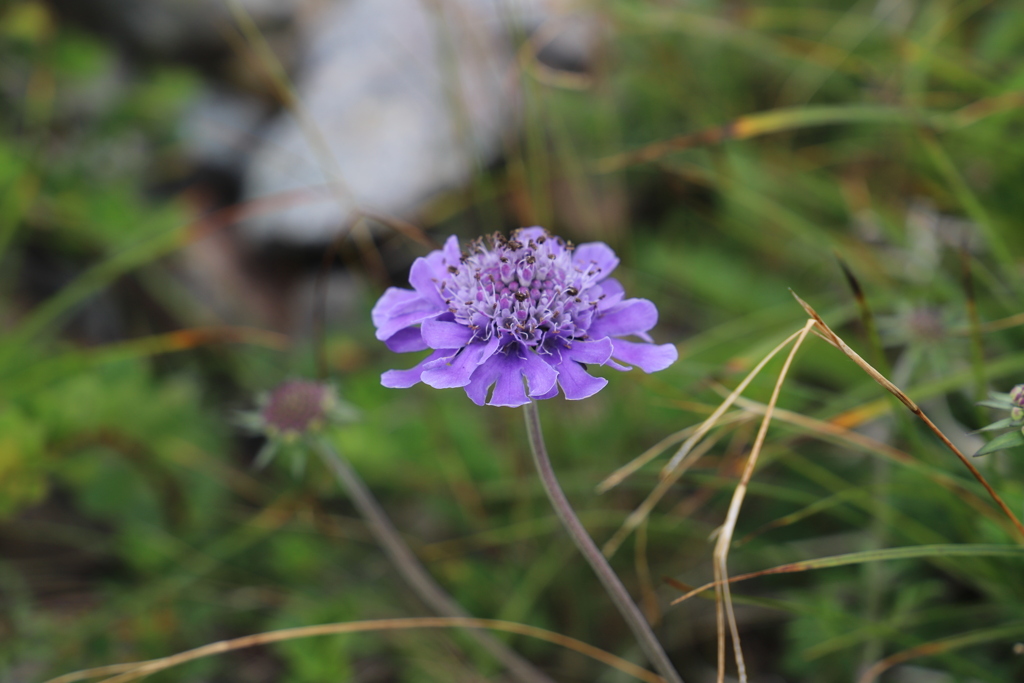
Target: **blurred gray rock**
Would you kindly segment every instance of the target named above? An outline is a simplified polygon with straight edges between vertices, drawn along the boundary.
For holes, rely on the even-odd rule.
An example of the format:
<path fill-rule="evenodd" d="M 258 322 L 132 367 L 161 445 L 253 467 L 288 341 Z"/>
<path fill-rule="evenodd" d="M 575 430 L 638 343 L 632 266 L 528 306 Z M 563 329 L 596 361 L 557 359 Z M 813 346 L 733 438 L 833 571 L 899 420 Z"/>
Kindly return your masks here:
<path fill-rule="evenodd" d="M 257 138 L 259 127 L 268 112 L 264 103 L 258 98 L 237 93 L 223 88 L 208 86 L 187 108 L 179 124 L 179 135 L 184 151 L 188 158 L 199 165 L 239 173 Z"/>
<path fill-rule="evenodd" d="M 307 53 L 295 81 L 310 124 L 285 111 L 269 129 L 249 164 L 244 181 L 244 194 L 249 200 L 302 188 L 321 188 L 320 197 L 256 217 L 245 224 L 244 233 L 249 240 L 307 244 L 326 243 L 353 221 L 358 209 L 407 217 L 434 194 L 465 184 L 474 172 L 500 155 L 505 135 L 514 134 L 519 106 L 513 36 L 530 31 L 545 18 L 545 4 L 539 0 L 350 0 L 328 7 L 309 29 Z"/>

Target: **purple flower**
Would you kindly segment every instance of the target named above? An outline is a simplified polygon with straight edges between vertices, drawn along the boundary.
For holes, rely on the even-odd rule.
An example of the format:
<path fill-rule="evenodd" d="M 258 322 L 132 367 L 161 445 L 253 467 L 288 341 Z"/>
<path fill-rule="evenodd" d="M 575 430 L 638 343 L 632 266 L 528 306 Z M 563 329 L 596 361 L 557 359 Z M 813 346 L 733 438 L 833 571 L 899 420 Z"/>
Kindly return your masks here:
<path fill-rule="evenodd" d="M 463 387 L 474 403 L 513 407 L 557 395 L 559 385 L 566 398 L 576 400 L 591 396 L 608 384 L 606 379 L 591 376 L 586 370 L 586 365 L 607 365 L 618 370 L 629 370 L 632 364 L 649 373 L 665 369 L 678 358 L 673 344 L 655 345 L 647 333 L 657 322 L 657 309 L 645 299 L 625 299 L 621 283 L 609 276 L 620 261 L 606 244 L 594 242 L 574 246 L 538 227 L 516 230 L 509 239 L 497 234 L 486 240 L 476 240 L 461 252 L 456 236 L 450 237 L 443 248 L 413 262 L 409 279 L 413 289 L 388 288 L 371 312 L 377 335 L 394 352 L 408 352 L 432 349 L 432 353 L 412 369 L 386 371 L 381 378 L 385 387 L 406 388 L 421 382 L 436 388 Z M 640 338 L 640 342 L 620 339 L 628 334 Z"/>
<path fill-rule="evenodd" d="M 334 401 L 334 394 L 332 388 L 326 384 L 309 380 L 298 379 L 284 382 L 271 392 L 260 414 L 266 429 L 286 435 L 296 435 L 311 430 L 315 430 L 322 426 Z"/>
<path fill-rule="evenodd" d="M 1013 407 L 1011 409 L 1011 418 L 1018 422 L 1024 420 L 1024 384 L 1014 386 L 1009 395 Z"/>

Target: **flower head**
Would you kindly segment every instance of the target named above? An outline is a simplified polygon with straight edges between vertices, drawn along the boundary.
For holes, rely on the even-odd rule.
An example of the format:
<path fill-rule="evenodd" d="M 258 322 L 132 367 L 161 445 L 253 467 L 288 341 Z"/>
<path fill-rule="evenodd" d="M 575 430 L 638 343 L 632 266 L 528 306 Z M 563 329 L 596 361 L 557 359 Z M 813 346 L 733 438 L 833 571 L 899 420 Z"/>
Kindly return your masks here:
<path fill-rule="evenodd" d="M 301 471 L 305 457 L 303 441 L 306 437 L 321 432 L 328 424 L 338 424 L 355 419 L 355 409 L 340 399 L 334 386 L 328 383 L 302 379 L 286 380 L 259 399 L 259 411 L 241 413 L 240 425 L 266 437 L 266 442 L 256 458 L 255 467 L 263 467 L 282 452 L 292 455 L 292 463 L 297 472 Z"/>
<path fill-rule="evenodd" d="M 657 323 L 657 310 L 649 300 L 624 298 L 623 286 L 609 276 L 620 261 L 603 242 L 574 246 L 538 227 L 517 230 L 508 238 L 496 234 L 487 240 L 475 240 L 462 252 L 456 237 L 450 237 L 443 248 L 415 261 L 409 277 L 413 289 L 388 288 L 371 313 L 378 337 L 397 353 L 432 349 L 430 356 L 409 370 L 390 370 L 381 377 L 385 387 L 406 388 L 420 382 L 436 388 L 462 387 L 477 405 L 520 406 L 532 400 L 555 397 L 560 386 L 567 399 L 582 399 L 592 395 L 608 384 L 606 379 L 591 376 L 585 369 L 590 363 L 627 371 L 632 364 L 647 372 L 662 370 L 677 360 L 677 351 L 672 344 L 654 345 L 647 332 Z M 620 339 L 630 335 L 640 338 L 639 342 Z"/>
<path fill-rule="evenodd" d="M 310 430 L 315 431 L 323 425 L 333 402 L 333 391 L 329 385 L 307 380 L 291 380 L 279 385 L 270 393 L 261 413 L 266 430 L 280 433 L 286 436 L 297 435 Z"/>
<path fill-rule="evenodd" d="M 1020 385 L 1016 385 L 1009 393 L 1009 398 L 1012 405 L 1011 412 L 1011 419 L 1018 422 L 1024 420 L 1024 384 Z"/>

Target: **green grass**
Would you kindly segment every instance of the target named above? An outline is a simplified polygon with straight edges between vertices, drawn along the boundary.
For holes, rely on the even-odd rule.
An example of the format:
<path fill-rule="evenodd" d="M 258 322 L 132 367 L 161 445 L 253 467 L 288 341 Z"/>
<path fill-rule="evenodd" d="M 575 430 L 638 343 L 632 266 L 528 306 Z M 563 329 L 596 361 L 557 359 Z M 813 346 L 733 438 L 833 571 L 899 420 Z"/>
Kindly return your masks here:
<path fill-rule="evenodd" d="M 967 432 L 1006 416 L 975 404 L 980 389 L 1004 391 L 1024 380 L 1024 324 L 987 331 L 986 325 L 1024 311 L 1023 177 L 1024 13 L 1012 3 L 948 1 L 911 5 L 836 2 L 688 3 L 615 0 L 593 5 L 607 29 L 585 89 L 569 89 L 524 68 L 524 136 L 510 143 L 505 166 L 480 172 L 473 190 L 438 199 L 419 226 L 439 238 L 541 223 L 575 241 L 606 240 L 619 252 L 626 291 L 656 301 L 662 317 L 655 338 L 679 344 L 680 362 L 660 374 L 603 372 L 611 386 L 585 402 L 546 401 L 540 408 L 556 471 L 600 546 L 653 489 L 672 448 L 607 494 L 594 489 L 611 472 L 674 431 L 699 423 L 760 358 L 806 320 L 789 289 L 802 296 L 861 355 L 882 369 L 954 439 L 979 445 Z M 376 547 L 337 486 L 315 462 L 296 480 L 284 462 L 258 472 L 247 467 L 256 446 L 233 427 L 233 413 L 285 376 L 309 374 L 315 354 L 304 340 L 285 353 L 258 335 L 227 345 L 216 335 L 176 347 L 162 322 L 138 314 L 119 293 L 126 282 L 157 302 L 172 297 L 162 270 L 195 219 L 180 201 L 149 199 L 144 191 L 175 158 L 174 121 L 200 75 L 156 65 L 101 111 L 77 118 L 61 96 L 104 75 L 114 48 L 65 24 L 41 2 L 18 2 L 0 13 L 0 409 L 0 680 L 41 680 L 80 668 L 162 656 L 219 639 L 314 623 L 428 614 Z M 1024 606 L 1021 540 L 959 460 L 841 352 L 809 336 L 781 392 L 778 407 L 848 428 L 906 454 L 908 461 L 778 420 L 771 427 L 728 556 L 731 575 L 797 562 L 818 570 L 752 579 L 732 586 L 747 668 L 753 680 L 850 681 L 885 658 L 948 673 L 952 680 L 1009 681 L 1024 676 L 1024 658 L 1013 654 Z M 519 411 L 477 408 L 459 391 L 382 389 L 380 372 L 413 364 L 373 339 L 370 291 L 361 317 L 327 335 L 329 371 L 362 419 L 332 435 L 435 576 L 476 617 L 507 618 L 562 633 L 639 662 L 639 651 L 584 562 L 567 548 L 533 473 Z M 658 634 L 688 682 L 716 669 L 714 602 L 697 598 L 669 607 L 682 589 L 712 581 L 712 547 L 756 432 L 757 418 L 721 428 L 721 439 L 667 494 L 611 561 L 635 596 L 655 599 Z M 402 681 L 451 680 L 472 670 L 497 677 L 495 665 L 459 633 L 412 631 L 299 641 L 198 662 L 153 680 L 318 681 L 372 669 Z M 506 641 L 558 680 L 624 680 L 600 665 L 550 643 L 504 634 Z M 131 321 L 131 343 L 89 344 L 73 333 L 76 314 L 104 296 Z M 972 461 L 1016 514 L 1024 516 L 1024 453 L 1018 447 Z M 148 171 L 93 172 L 92 154 L 133 130 L 145 137 Z M 39 253 L 58 255 L 73 273 L 44 297 L 22 287 Z M 856 275 L 884 346 L 876 348 L 836 256 Z M 176 330 L 205 325 L 200 303 L 186 299 L 174 308 Z M 766 403 L 781 363 L 776 359 L 745 394 Z M 972 305 L 981 323 L 980 345 L 972 346 Z M 863 564 L 832 567 L 836 556 L 859 558 Z"/>

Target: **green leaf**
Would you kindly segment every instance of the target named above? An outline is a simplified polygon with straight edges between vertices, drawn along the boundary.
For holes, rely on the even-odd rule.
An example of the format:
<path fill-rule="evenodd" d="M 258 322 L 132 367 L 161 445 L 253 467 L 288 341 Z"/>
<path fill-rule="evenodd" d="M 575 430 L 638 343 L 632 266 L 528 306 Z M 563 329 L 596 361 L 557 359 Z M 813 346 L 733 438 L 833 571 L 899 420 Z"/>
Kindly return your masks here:
<path fill-rule="evenodd" d="M 963 556 L 972 557 L 988 557 L 1003 556 L 1024 558 L 1024 548 L 1012 545 L 980 544 L 929 544 L 916 546 L 908 546 L 856 552 L 791 563 L 753 574 L 763 575 L 829 568 L 864 563 L 905 559 L 951 557 Z"/>
<path fill-rule="evenodd" d="M 1013 409 L 1014 405 L 1009 399 L 993 398 L 994 399 L 979 401 L 977 405 L 1006 410 Z"/>
<path fill-rule="evenodd" d="M 1014 447 L 1024 445 L 1024 434 L 1019 429 L 1014 431 L 998 436 L 979 450 L 974 456 L 975 457 L 988 454 L 996 451 Z"/>
<path fill-rule="evenodd" d="M 1021 425 L 1011 417 L 994 422 L 976 431 L 978 432 L 997 431 Z"/>

